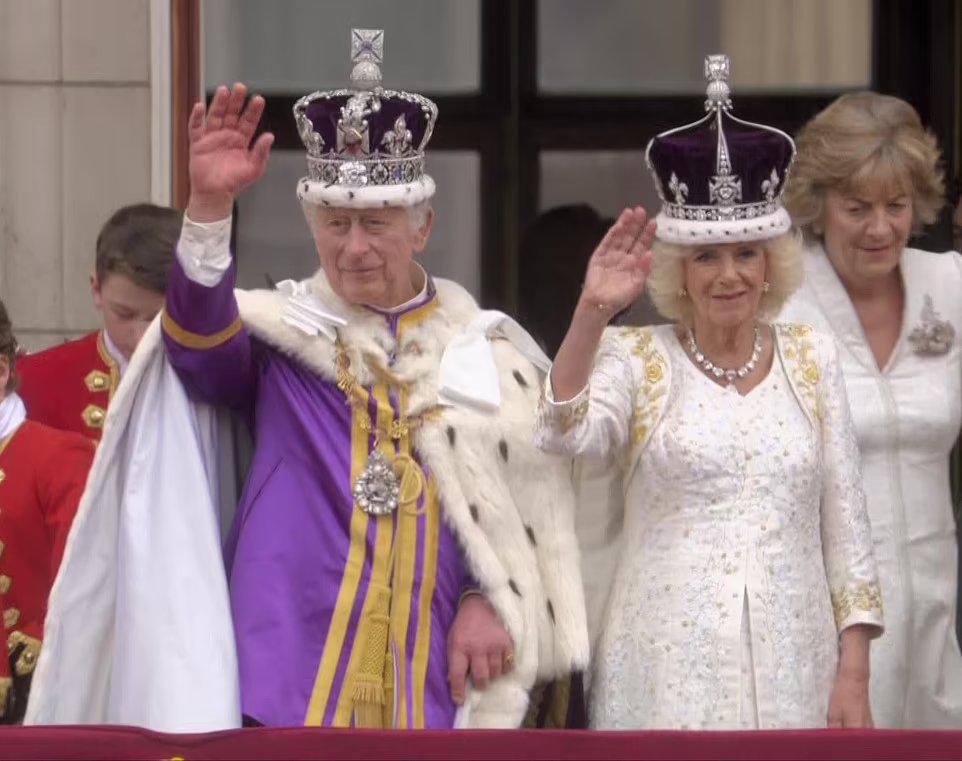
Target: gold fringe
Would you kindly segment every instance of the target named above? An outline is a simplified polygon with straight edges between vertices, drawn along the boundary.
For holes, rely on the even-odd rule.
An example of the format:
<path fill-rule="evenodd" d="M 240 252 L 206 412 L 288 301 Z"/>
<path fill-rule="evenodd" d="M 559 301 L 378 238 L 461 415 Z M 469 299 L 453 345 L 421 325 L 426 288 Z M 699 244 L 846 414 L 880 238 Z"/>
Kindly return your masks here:
<path fill-rule="evenodd" d="M 0 677 L 0 718 L 3 718 L 6 714 L 8 704 L 13 685 L 13 680 L 9 677 Z"/>
<path fill-rule="evenodd" d="M 383 686 L 380 682 L 372 681 L 359 677 L 354 686 L 352 696 L 354 705 L 355 727 L 360 728 L 383 728 L 383 712 L 386 698 Z"/>

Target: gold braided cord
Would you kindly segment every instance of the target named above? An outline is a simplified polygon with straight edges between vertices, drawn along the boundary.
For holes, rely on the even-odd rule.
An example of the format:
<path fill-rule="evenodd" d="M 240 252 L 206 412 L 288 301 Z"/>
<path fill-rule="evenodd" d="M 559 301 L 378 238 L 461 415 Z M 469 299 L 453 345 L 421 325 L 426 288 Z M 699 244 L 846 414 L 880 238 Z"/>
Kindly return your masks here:
<path fill-rule="evenodd" d="M 397 418 L 393 418 L 385 425 L 373 425 L 368 409 L 369 395 L 350 370 L 350 360 L 342 345 L 337 343 L 337 376 L 336 385 L 345 395 L 347 402 L 358 414 L 360 427 L 368 434 L 373 434 L 377 439 L 382 435 L 396 442 L 409 436 L 413 431 L 427 420 L 438 418 L 442 409 L 437 405 L 428 408 L 415 416 L 406 416 L 399 410 Z"/>

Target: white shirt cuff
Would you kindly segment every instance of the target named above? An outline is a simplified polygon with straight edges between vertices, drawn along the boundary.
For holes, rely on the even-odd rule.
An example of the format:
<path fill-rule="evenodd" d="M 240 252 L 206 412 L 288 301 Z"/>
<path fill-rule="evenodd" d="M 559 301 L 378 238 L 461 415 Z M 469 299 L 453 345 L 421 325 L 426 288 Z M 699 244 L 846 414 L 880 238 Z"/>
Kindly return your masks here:
<path fill-rule="evenodd" d="M 219 284 L 231 265 L 230 242 L 232 217 L 208 223 L 194 222 L 185 213 L 181 233 L 176 252 L 179 263 L 190 280 L 206 287 L 212 287 Z"/>

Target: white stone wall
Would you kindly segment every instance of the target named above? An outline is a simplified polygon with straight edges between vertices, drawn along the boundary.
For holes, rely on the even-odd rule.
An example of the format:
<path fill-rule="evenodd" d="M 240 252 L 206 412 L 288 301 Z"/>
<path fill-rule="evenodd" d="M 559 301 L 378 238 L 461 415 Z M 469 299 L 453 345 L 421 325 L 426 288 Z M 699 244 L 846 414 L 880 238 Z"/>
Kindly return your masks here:
<path fill-rule="evenodd" d="M 0 294 L 10 313 L 20 342 L 31 352 L 80 335 L 100 325 L 92 304 L 88 279 L 94 266 L 96 233 L 114 209 L 125 204 L 152 200 L 151 69 L 151 0 L 0 0 Z"/>

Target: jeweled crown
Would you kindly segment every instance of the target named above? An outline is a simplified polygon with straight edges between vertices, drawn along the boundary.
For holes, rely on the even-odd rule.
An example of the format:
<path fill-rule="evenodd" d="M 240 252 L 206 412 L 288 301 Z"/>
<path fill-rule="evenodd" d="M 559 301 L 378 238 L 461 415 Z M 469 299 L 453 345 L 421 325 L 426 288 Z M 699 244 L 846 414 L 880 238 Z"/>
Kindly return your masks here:
<path fill-rule="evenodd" d="M 298 132 L 307 151 L 308 175 L 299 182 L 298 193 L 303 200 L 330 205 L 365 206 L 384 205 L 410 205 L 433 195 L 434 183 L 424 172 L 424 150 L 431 136 L 437 117 L 437 107 L 430 99 L 418 94 L 383 88 L 381 71 L 384 40 L 383 30 L 353 29 L 351 33 L 351 54 L 352 66 L 350 88 L 314 92 L 299 99 L 293 109 Z"/>
<path fill-rule="evenodd" d="M 705 61 L 705 75 L 708 81 L 705 105 L 706 115 L 695 122 L 660 133 L 648 143 L 646 159 L 662 204 L 658 219 L 658 237 L 669 242 L 694 244 L 755 240 L 773 237 L 789 230 L 792 222 L 781 204 L 781 196 L 795 152 L 794 142 L 787 134 L 775 128 L 742 120 L 732 114 L 729 58 L 724 55 L 708 55 Z"/>

